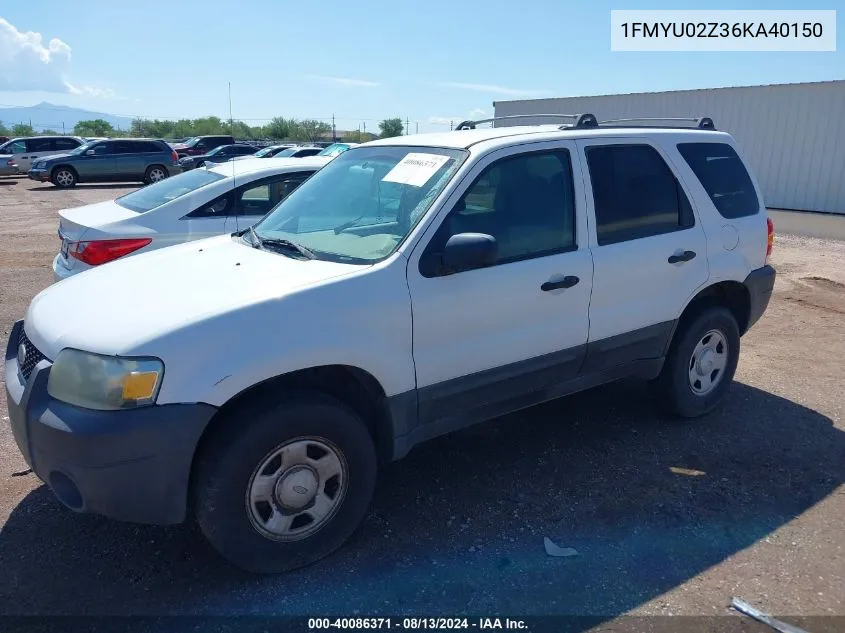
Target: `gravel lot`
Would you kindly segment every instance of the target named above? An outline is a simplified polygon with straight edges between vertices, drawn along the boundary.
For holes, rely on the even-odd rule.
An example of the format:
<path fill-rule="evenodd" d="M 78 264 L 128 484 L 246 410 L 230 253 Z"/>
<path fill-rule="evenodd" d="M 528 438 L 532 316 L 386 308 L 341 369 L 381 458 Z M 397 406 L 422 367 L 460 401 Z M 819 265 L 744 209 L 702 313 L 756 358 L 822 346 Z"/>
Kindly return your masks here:
<path fill-rule="evenodd" d="M 769 612 L 785 616 L 845 616 L 845 395 L 842 364 L 845 353 L 845 242 L 777 234 L 773 262 L 779 274 L 770 310 L 745 338 L 736 382 L 722 409 L 704 419 L 684 424 L 656 416 L 638 380 L 607 386 L 429 442 L 383 472 L 372 511 L 356 537 L 336 555 L 309 568 L 283 576 L 254 578 L 229 567 L 206 546 L 192 527 L 160 528 L 119 523 L 65 510 L 26 468 L 9 431 L 4 396 L 0 397 L 0 614 L 339 614 L 457 614 L 723 615 L 734 594 Z M 50 283 L 50 263 L 58 248 L 56 210 L 113 198 L 137 185 L 80 186 L 68 192 L 22 179 L 0 179 L 0 327 L 4 343 L 13 320 L 21 318 L 31 298 Z M 544 553 L 543 536 L 580 552 L 573 558 L 551 558 Z M 843 630 L 845 621 L 818 619 L 813 630 Z"/>

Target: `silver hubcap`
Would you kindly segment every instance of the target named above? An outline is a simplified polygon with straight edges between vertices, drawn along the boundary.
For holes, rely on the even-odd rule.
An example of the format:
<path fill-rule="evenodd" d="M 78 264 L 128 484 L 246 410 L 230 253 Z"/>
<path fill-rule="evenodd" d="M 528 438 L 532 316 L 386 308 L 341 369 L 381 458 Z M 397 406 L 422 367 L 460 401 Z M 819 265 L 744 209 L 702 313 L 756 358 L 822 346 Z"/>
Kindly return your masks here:
<path fill-rule="evenodd" d="M 702 337 L 696 346 L 691 357 L 689 365 L 689 385 L 695 395 L 703 396 L 713 391 L 722 380 L 728 360 L 728 344 L 726 338 L 720 330 L 711 330 Z"/>
<path fill-rule="evenodd" d="M 247 488 L 246 503 L 250 522 L 259 533 L 274 540 L 292 541 L 307 538 L 323 527 L 334 515 L 346 494 L 347 484 L 347 465 L 340 451 L 327 440 L 320 438 L 296 438 L 276 448 L 265 456 L 253 472 Z"/>
<path fill-rule="evenodd" d="M 73 183 L 73 176 L 70 172 L 65 170 L 61 170 L 56 174 L 56 179 L 59 184 L 63 186 L 68 186 Z"/>
<path fill-rule="evenodd" d="M 150 171 L 150 180 L 153 182 L 157 182 L 165 178 L 164 172 L 160 169 L 154 169 Z"/>

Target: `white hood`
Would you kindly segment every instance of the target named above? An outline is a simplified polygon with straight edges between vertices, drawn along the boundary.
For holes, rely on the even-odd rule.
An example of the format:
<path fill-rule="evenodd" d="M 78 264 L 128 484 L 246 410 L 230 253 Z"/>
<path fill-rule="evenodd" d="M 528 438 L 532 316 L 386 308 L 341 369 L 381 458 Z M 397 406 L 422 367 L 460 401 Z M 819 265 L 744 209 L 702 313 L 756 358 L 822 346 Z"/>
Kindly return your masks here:
<path fill-rule="evenodd" d="M 359 270 L 361 266 L 313 260 L 299 260 L 281 254 L 255 249 L 235 238 L 226 235 L 184 244 L 112 262 L 57 283 L 38 294 L 31 303 L 25 316 L 25 330 L 33 344 L 51 360 L 62 348 L 69 347 L 110 355 L 132 354 L 147 343 L 180 328 L 209 319 L 224 317 L 227 313 L 267 301 L 278 300 L 298 289 Z"/>

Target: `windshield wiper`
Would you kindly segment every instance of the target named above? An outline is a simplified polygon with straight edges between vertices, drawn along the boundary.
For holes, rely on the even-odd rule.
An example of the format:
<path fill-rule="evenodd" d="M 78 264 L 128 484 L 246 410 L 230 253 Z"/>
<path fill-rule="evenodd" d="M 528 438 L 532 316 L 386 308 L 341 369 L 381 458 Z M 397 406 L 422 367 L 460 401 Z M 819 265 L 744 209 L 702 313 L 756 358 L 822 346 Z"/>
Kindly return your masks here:
<path fill-rule="evenodd" d="M 270 238 L 258 238 L 256 232 L 252 231 L 251 232 L 259 241 L 260 247 L 281 247 L 296 251 L 300 255 L 308 259 L 316 259 L 317 255 L 312 251 L 305 247 L 295 242 L 286 239 Z"/>

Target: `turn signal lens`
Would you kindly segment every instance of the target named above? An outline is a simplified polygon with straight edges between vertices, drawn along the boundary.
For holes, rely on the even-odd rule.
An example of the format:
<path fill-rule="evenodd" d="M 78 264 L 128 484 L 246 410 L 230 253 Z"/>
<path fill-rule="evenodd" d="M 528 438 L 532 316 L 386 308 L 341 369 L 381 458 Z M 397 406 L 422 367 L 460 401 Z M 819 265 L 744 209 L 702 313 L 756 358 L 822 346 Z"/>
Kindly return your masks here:
<path fill-rule="evenodd" d="M 152 238 L 138 238 L 136 239 L 125 239 L 90 241 L 74 242 L 69 245 L 69 254 L 76 259 L 91 266 L 95 266 L 110 262 L 140 249 L 151 243 Z"/>

